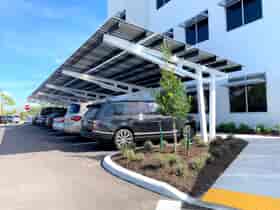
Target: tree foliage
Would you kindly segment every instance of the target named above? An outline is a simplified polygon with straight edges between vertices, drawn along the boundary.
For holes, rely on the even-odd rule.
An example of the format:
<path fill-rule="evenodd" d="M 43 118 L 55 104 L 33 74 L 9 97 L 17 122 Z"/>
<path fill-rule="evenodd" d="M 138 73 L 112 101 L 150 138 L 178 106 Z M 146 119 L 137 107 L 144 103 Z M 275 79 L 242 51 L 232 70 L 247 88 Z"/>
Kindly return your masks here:
<path fill-rule="evenodd" d="M 4 92 L 0 92 L 0 108 L 1 114 L 5 114 L 4 107 L 5 106 L 14 106 L 16 104 L 15 101 L 11 96 Z"/>
<path fill-rule="evenodd" d="M 174 140 L 174 149 L 176 153 L 177 138 L 176 129 L 176 119 L 180 118 L 185 119 L 186 118 L 191 106 L 191 98 L 187 96 L 185 87 L 183 83 L 180 78 L 175 75 L 175 69 L 170 69 L 167 64 L 170 60 L 171 56 L 171 52 L 166 43 L 164 43 L 161 48 L 164 58 L 166 62 L 166 66 L 161 70 L 160 91 L 156 95 L 156 100 L 159 105 L 159 110 L 161 114 L 173 117 Z"/>

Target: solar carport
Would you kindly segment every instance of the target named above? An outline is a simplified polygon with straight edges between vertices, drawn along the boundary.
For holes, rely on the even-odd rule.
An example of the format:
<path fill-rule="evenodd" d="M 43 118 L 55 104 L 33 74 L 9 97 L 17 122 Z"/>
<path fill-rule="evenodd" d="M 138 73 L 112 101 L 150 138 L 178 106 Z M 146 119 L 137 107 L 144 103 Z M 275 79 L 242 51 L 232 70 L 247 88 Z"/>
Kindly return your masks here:
<path fill-rule="evenodd" d="M 176 41 L 162 34 L 154 33 L 141 27 L 129 23 L 117 17 L 113 17 L 108 20 L 70 57 L 28 98 L 32 101 L 44 101 L 63 104 L 88 102 L 92 102 L 105 99 L 109 97 L 143 91 L 147 91 L 151 88 L 158 88 L 161 76 L 160 70 L 163 66 L 174 71 L 185 82 L 192 80 L 196 81 L 196 86 L 198 95 L 201 133 L 205 142 L 208 141 L 204 96 L 203 88 L 205 84 L 209 85 L 210 91 L 210 111 L 209 115 L 210 135 L 210 139 L 214 138 L 216 134 L 215 130 L 216 124 L 216 87 L 217 81 L 226 79 L 228 72 L 241 70 L 241 65 L 207 52 L 201 50 L 181 42 Z M 173 55 L 167 64 L 160 50 L 160 47 L 164 41 L 166 42 Z"/>

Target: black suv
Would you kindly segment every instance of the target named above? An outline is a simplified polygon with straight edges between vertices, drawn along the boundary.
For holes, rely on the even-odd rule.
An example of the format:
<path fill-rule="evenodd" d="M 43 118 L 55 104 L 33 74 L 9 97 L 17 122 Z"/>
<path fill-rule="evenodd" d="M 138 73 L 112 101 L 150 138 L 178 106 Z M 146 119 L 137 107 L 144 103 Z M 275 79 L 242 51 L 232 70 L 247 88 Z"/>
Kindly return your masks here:
<path fill-rule="evenodd" d="M 93 139 L 102 144 L 107 143 L 114 143 L 119 148 L 125 144 L 129 144 L 136 141 L 151 140 L 159 139 L 160 135 L 160 127 L 161 127 L 165 139 L 169 138 L 173 136 L 172 121 L 171 117 L 160 115 L 158 112 L 158 105 L 153 101 L 109 101 L 99 104 L 95 104 L 88 106 L 88 110 L 83 118 L 82 123 L 81 135 L 84 137 Z M 194 120 L 177 120 L 177 126 L 178 132 L 181 136 L 184 126 L 191 125 L 194 134 L 195 124 Z"/>

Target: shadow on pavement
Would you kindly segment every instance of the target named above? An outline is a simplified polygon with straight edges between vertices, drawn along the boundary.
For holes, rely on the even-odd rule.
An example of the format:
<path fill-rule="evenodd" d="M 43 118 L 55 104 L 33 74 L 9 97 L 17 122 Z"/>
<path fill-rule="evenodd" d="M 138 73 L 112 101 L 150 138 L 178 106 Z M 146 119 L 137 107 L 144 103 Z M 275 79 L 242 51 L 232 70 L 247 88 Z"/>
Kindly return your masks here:
<path fill-rule="evenodd" d="M 83 138 L 79 136 L 66 135 L 46 128 L 29 125 L 22 125 L 18 126 L 0 126 L 0 155 L 8 155 L 25 153 L 29 153 L 50 151 L 57 150 L 65 152 L 81 153 L 86 152 L 111 151 L 113 148 L 104 148 L 98 147 L 96 143 Z"/>

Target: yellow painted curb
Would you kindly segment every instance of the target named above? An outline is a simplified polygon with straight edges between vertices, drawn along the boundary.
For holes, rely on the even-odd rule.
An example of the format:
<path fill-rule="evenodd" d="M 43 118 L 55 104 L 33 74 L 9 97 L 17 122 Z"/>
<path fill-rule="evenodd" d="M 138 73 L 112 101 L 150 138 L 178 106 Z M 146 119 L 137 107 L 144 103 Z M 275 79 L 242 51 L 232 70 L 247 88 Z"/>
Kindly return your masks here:
<path fill-rule="evenodd" d="M 274 198 L 267 196 L 263 196 L 244 193 L 236 192 L 231 191 L 222 189 L 212 188 L 203 196 L 202 200 L 206 202 L 218 204 L 222 205 L 243 210 L 280 210 L 280 199 Z"/>

